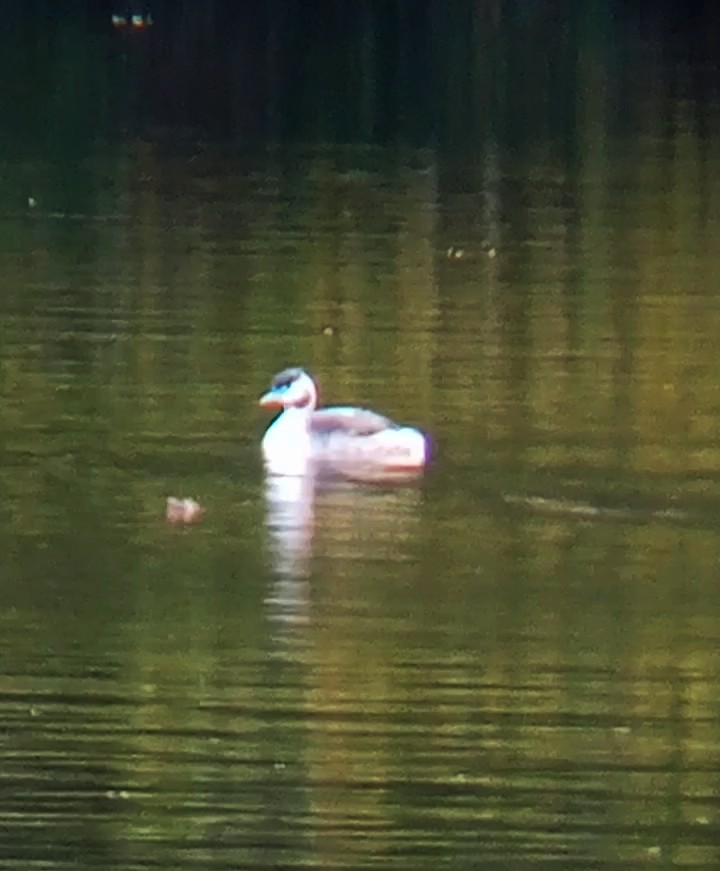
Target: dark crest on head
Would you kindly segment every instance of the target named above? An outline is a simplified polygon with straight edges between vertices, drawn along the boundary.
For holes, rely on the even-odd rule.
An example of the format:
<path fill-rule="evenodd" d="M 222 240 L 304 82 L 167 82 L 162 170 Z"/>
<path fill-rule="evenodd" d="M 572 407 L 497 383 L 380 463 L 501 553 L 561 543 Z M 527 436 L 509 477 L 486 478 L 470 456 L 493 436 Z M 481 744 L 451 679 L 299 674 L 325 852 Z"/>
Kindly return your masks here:
<path fill-rule="evenodd" d="M 272 388 L 278 388 L 287 387 L 299 378 L 303 374 L 303 370 L 297 367 L 292 367 L 284 370 L 275 375 L 272 381 Z"/>

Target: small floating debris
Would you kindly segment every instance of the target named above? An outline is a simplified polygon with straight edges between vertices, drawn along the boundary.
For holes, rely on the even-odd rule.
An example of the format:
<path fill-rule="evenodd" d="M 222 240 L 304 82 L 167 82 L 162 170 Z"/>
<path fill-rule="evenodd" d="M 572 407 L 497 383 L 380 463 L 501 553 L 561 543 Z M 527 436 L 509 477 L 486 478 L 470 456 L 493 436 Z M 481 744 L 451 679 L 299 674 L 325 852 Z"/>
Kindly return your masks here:
<path fill-rule="evenodd" d="M 166 501 L 166 518 L 168 522 L 179 525 L 196 523 L 200 521 L 205 512 L 205 508 L 192 498 L 184 498 L 168 497 Z"/>
<path fill-rule="evenodd" d="M 111 15 L 111 22 L 114 29 L 119 30 L 126 29 L 139 30 L 143 30 L 152 26 L 154 22 L 150 13 L 136 13 L 116 13 Z"/>

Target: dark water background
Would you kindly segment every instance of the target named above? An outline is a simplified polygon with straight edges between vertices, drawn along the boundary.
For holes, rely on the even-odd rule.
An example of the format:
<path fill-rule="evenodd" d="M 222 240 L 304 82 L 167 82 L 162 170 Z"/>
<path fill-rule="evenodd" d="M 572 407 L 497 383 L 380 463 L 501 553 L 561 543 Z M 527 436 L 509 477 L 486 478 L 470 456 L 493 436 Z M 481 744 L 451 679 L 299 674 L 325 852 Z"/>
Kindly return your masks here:
<path fill-rule="evenodd" d="M 711 16 L 599 4 L 541 6 L 533 14 L 512 3 L 460 4 L 452 17 L 440 5 L 399 3 L 388 17 L 372 2 L 308 17 L 294 4 L 268 4 L 266 17 L 206 4 L 155 7 L 155 25 L 144 33 L 112 32 L 103 15 L 18 13 L 0 37 L 5 104 L 0 149 L 0 859 L 4 869 L 291 868 L 717 868 L 720 861 L 720 446 L 720 105 Z M 423 484 L 411 488 L 343 486 L 311 493 L 298 482 L 264 482 L 257 447 L 267 420 L 255 403 L 274 371 L 295 362 L 313 369 L 327 399 L 367 405 L 432 432 L 438 458 Z M 167 527 L 163 515 L 167 495 L 194 496 L 208 508 L 203 523 L 189 529 Z"/>

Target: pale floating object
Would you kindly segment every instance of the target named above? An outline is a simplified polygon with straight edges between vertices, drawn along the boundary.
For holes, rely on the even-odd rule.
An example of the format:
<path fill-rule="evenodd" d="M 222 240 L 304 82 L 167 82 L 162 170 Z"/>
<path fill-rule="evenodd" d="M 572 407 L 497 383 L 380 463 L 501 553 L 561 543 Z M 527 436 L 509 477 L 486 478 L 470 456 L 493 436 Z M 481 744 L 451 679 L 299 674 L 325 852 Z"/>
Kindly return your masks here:
<path fill-rule="evenodd" d="M 166 501 L 166 518 L 169 523 L 180 525 L 185 525 L 199 522 L 205 512 L 205 508 L 192 498 L 184 498 L 168 497 Z"/>
<path fill-rule="evenodd" d="M 377 479 L 389 474 L 422 472 L 428 464 L 430 457 L 430 442 L 424 433 L 414 427 L 399 425 L 372 410 L 350 406 L 318 407 L 318 392 L 316 383 L 308 373 L 300 368 L 289 368 L 276 375 L 270 390 L 259 399 L 261 406 L 282 408 L 282 412 L 268 428 L 262 441 L 262 450 L 267 471 L 272 475 L 301 476 L 318 471 L 345 476 Z"/>
<path fill-rule="evenodd" d="M 121 30 L 128 28 L 135 30 L 143 30 L 152 26 L 154 22 L 150 13 L 145 14 L 141 13 L 128 13 L 126 14 L 111 14 L 111 23 L 114 29 Z"/>

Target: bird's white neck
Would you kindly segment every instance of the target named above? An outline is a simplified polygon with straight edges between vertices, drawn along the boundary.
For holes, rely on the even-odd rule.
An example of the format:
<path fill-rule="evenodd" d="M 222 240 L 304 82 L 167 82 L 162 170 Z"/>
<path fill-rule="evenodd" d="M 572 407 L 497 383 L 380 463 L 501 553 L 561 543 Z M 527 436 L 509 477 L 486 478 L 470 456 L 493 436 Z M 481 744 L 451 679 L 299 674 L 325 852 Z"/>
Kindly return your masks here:
<path fill-rule="evenodd" d="M 309 424 L 312 407 L 307 406 L 302 408 L 292 407 L 286 408 L 267 430 L 262 442 L 263 454 L 267 470 L 270 474 L 287 475 L 303 475 L 307 473 L 311 458 L 311 446 Z"/>

